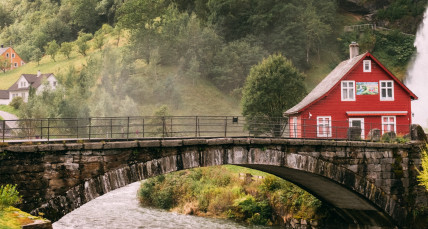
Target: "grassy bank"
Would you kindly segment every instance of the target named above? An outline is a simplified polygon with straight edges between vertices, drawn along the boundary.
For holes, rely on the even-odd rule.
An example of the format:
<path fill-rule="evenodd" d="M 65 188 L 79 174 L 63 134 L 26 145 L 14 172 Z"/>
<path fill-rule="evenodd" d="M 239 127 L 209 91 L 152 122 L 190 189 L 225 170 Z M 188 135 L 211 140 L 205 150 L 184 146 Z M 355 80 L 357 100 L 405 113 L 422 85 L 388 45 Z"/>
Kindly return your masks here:
<path fill-rule="evenodd" d="M 262 172 L 235 166 L 217 166 L 219 167 L 200 168 L 172 173 L 155 177 L 142 183 L 139 193 L 140 202 L 146 206 L 152 206 L 184 214 L 233 219 L 251 224 L 266 225 L 273 225 L 282 224 L 290 218 L 294 218 L 310 220 L 320 220 L 326 216 L 319 213 L 323 206 L 320 201 L 305 191 L 286 181 L 271 175 Z M 242 175 L 248 173 L 253 175 L 252 179 Z"/>

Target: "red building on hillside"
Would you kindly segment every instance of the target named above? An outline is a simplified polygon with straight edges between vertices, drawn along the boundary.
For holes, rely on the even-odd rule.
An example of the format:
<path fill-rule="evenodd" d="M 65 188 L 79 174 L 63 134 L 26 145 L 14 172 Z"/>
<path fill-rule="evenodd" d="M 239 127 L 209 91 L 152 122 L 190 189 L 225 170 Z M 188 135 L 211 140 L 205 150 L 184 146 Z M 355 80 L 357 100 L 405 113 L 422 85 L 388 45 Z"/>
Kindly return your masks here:
<path fill-rule="evenodd" d="M 342 62 L 328 75 L 298 104 L 285 112 L 284 115 L 289 117 L 290 136 L 298 138 L 347 138 L 349 127 L 353 127 L 361 130 L 361 138 L 365 140 L 371 130 L 378 129 L 380 133 L 393 132 L 402 135 L 409 133 L 409 128 L 412 120 L 411 100 L 416 100 L 417 96 L 412 92 L 374 57 L 369 52 L 358 55 L 359 45 L 353 42 L 350 46 L 350 59 Z"/>
<path fill-rule="evenodd" d="M 25 64 L 25 63 L 22 59 L 15 51 L 12 47 L 5 47 L 2 45 L 0 45 L 0 64 L 2 65 L 1 68 L 4 71 L 14 69 L 19 67 Z"/>

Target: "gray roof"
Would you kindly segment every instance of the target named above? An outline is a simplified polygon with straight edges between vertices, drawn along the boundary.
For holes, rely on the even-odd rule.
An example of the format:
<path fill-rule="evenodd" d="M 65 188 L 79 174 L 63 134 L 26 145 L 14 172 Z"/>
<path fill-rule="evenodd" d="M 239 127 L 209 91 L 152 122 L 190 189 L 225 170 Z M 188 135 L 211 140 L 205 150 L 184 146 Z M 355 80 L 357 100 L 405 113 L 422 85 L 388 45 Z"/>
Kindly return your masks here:
<path fill-rule="evenodd" d="M 54 74 L 52 73 L 48 73 L 46 74 L 41 74 L 38 78 L 37 74 L 24 74 L 20 75 L 22 76 L 27 80 L 29 84 L 27 87 L 21 88 L 18 87 L 18 81 L 17 81 L 7 90 L 12 91 L 24 90 L 29 89 L 30 86 L 36 89 L 42 84 L 42 80 L 47 78 L 52 75 Z"/>
<path fill-rule="evenodd" d="M 0 48 L 0 55 L 4 53 L 9 47 L 5 47 L 7 48 Z"/>
<path fill-rule="evenodd" d="M 0 99 L 9 99 L 9 91 L 7 90 L 0 90 Z"/>
<path fill-rule="evenodd" d="M 342 79 L 361 59 L 365 57 L 367 53 L 365 53 L 350 59 L 346 60 L 342 62 L 322 80 L 303 100 L 299 103 L 285 112 L 284 115 L 288 115 L 297 113 L 310 104 L 315 101 L 319 98 L 324 95 Z"/>

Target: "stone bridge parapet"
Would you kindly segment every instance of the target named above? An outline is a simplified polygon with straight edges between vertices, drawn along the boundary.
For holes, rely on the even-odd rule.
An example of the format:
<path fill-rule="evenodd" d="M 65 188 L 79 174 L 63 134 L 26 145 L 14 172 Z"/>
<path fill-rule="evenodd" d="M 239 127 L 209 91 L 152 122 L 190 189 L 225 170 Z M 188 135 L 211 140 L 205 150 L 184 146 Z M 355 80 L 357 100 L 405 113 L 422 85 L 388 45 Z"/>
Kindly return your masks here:
<path fill-rule="evenodd" d="M 165 173 L 197 167 L 231 164 L 235 164 L 268 172 L 293 182 L 337 209 L 346 222 L 391 227 L 395 226 L 404 227 L 411 221 L 411 212 L 427 206 L 427 192 L 416 182 L 417 170 L 421 166 L 420 152 L 420 143 L 395 144 L 352 141 L 311 140 L 256 138 L 220 138 L 206 139 L 196 138 L 194 139 L 160 139 L 113 142 L 52 143 L 38 144 L 18 144 L 0 147 L 0 184 L 12 183 L 17 184 L 24 201 L 22 205 L 24 210 L 45 213 L 46 217 L 54 221 L 83 204 L 114 189 L 122 187 L 130 183 Z"/>

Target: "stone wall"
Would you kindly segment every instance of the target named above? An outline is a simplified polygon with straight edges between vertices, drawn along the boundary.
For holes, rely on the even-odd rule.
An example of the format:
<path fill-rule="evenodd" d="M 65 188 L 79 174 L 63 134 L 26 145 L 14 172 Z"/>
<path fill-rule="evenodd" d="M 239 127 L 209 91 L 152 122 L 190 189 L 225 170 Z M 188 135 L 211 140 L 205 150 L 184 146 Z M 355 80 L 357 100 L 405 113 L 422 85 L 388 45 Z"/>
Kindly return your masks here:
<path fill-rule="evenodd" d="M 3 146 L 0 150 L 0 184 L 12 183 L 17 184 L 24 201 L 21 207 L 25 210 L 45 213 L 46 217 L 55 221 L 67 213 L 98 196 L 136 181 L 161 174 L 196 167 L 229 164 L 236 164 L 267 171 L 294 182 L 309 190 L 323 200 L 343 210 L 344 217 L 348 217 L 352 220 L 366 221 L 368 217 L 381 224 L 398 223 L 403 225 L 413 220 L 408 217 L 412 211 L 427 206 L 427 192 L 416 183 L 416 170 L 421 164 L 418 143 L 408 144 L 393 144 L 346 141 L 322 141 L 318 140 L 226 138 L 222 139 L 147 140 L 143 141 L 72 143 L 60 144 L 20 145 Z"/>

